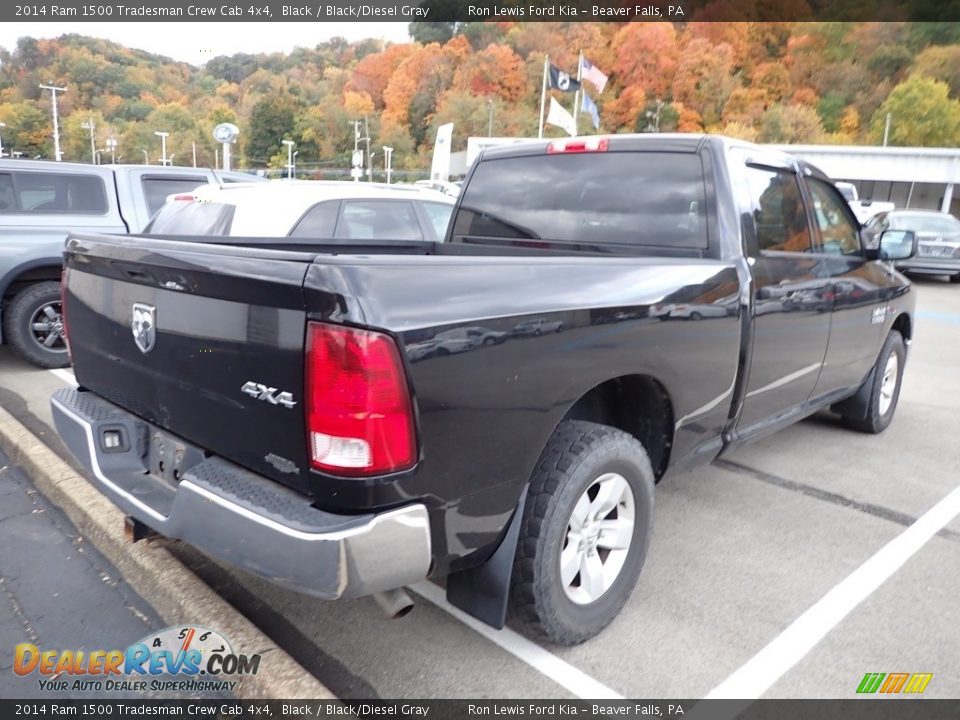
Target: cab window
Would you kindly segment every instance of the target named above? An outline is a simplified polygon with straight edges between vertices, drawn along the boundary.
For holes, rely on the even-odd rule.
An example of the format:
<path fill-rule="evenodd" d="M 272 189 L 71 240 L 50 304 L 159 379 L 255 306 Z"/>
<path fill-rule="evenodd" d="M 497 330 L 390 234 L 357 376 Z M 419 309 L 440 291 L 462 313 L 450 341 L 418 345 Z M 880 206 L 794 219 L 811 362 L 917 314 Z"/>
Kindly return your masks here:
<path fill-rule="evenodd" d="M 818 251 L 830 254 L 847 255 L 858 255 L 862 252 L 858 226 L 852 218 L 847 205 L 840 194 L 827 183 L 815 178 L 807 178 L 807 185 L 811 194 L 816 225 L 815 229 L 818 241 Z"/>

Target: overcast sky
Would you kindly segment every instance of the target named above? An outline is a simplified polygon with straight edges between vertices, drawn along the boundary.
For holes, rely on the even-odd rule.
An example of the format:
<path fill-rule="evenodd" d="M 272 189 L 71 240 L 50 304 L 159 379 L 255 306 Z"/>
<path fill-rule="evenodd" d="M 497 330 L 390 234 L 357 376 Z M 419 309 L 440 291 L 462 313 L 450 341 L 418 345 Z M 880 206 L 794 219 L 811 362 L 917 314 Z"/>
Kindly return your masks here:
<path fill-rule="evenodd" d="M 144 22 L 78 23 L 0 23 L 0 46 L 13 50 L 19 37 L 50 38 L 72 33 L 112 40 L 125 46 L 141 49 L 197 65 L 219 55 L 229 55 L 240 52 L 289 52 L 297 46 L 311 47 L 338 34 L 352 41 L 373 37 L 404 43 L 408 38 L 406 22 L 362 22 L 346 23 L 316 22 L 286 22 L 268 23 L 246 22 Z"/>

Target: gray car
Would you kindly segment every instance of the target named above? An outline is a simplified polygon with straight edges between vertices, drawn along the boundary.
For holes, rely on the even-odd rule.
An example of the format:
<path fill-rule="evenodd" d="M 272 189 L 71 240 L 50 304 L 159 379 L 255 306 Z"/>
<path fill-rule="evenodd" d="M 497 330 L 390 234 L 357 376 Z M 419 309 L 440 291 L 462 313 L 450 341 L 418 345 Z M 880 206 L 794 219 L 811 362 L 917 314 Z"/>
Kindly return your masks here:
<path fill-rule="evenodd" d="M 9 344 L 21 357 L 42 368 L 64 367 L 69 364 L 61 314 L 59 285 L 64 241 L 70 231 L 80 231 L 123 234 L 141 231 L 170 194 L 189 191 L 201 184 L 257 181 L 256 177 L 240 173 L 224 173 L 202 168 L 126 165 L 96 165 L 76 163 L 2 159 L 0 165 L 0 342 Z"/>
<path fill-rule="evenodd" d="M 913 231 L 917 238 L 918 253 L 909 259 L 896 262 L 897 269 L 909 274 L 940 275 L 948 275 L 952 283 L 960 283 L 960 220 L 950 214 L 932 211 L 916 210 L 898 210 L 876 215 L 865 225 L 868 235 L 875 236 L 888 229 Z"/>

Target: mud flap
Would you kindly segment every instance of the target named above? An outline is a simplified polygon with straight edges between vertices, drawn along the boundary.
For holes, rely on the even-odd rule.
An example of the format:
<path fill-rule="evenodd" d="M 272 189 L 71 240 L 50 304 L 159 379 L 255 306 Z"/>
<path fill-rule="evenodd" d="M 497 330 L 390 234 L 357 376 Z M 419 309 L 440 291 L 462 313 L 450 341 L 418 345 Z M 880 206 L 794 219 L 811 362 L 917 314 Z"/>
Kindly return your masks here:
<path fill-rule="evenodd" d="M 525 487 L 506 532 L 499 546 L 486 563 L 478 567 L 448 575 L 446 586 L 447 600 L 456 607 L 495 629 L 502 629 L 506 621 L 512 573 L 520 527 L 523 517 L 527 492 Z"/>
<path fill-rule="evenodd" d="M 830 406 L 830 411 L 845 417 L 862 420 L 867 418 L 871 393 L 874 381 L 876 370 L 876 365 L 870 371 L 866 378 L 856 393 L 851 397 Z"/>

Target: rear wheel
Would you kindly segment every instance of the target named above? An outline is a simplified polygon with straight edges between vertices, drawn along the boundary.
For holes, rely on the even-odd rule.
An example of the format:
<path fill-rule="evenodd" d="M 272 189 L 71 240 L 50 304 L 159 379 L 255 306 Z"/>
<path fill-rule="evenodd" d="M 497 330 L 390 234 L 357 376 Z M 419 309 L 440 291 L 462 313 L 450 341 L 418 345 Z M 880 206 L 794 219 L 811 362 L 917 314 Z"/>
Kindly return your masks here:
<path fill-rule="evenodd" d="M 635 438 L 617 429 L 587 422 L 571 421 L 560 424 L 543 452 L 532 477 L 519 538 L 511 592 L 511 608 L 530 632 L 562 645 L 578 644 L 598 634 L 615 618 L 631 594 L 643 566 L 650 537 L 652 516 L 654 478 L 646 452 Z"/>
<path fill-rule="evenodd" d="M 899 397 L 906 354 L 905 346 L 901 335 L 897 330 L 892 330 L 885 341 L 875 365 L 866 418 L 858 418 L 844 417 L 846 424 L 854 429 L 873 434 L 880 433 L 888 427 L 894 415 Z"/>
<path fill-rule="evenodd" d="M 70 363 L 64 332 L 61 305 L 60 285 L 56 282 L 41 282 L 32 285 L 18 293 L 9 304 L 4 315 L 4 333 L 7 341 L 15 352 L 30 363 L 43 368 L 66 368 Z"/>
<path fill-rule="evenodd" d="M 960 273 L 952 275 L 949 279 L 952 284 L 960 284 Z"/>

